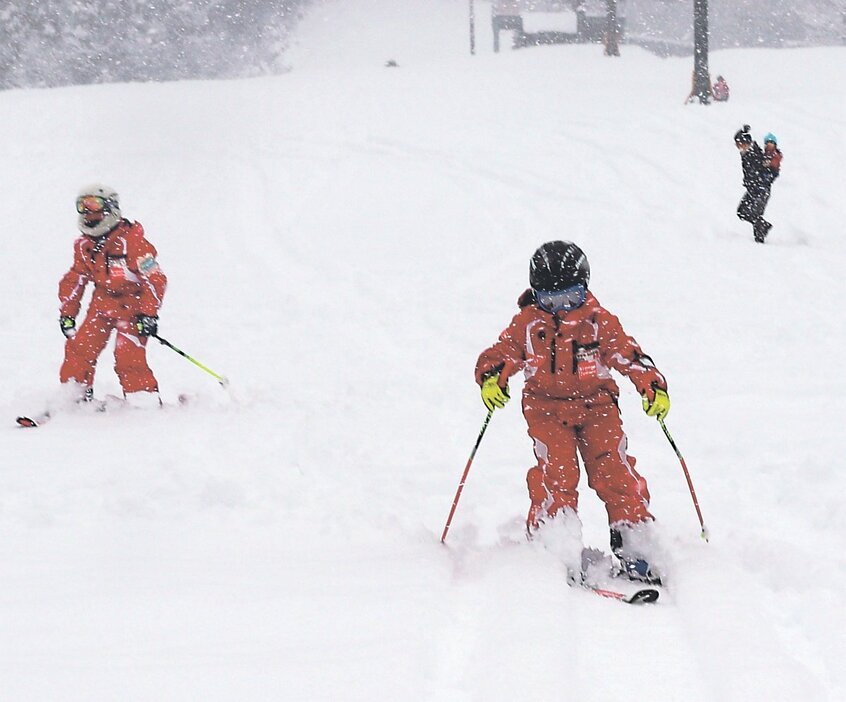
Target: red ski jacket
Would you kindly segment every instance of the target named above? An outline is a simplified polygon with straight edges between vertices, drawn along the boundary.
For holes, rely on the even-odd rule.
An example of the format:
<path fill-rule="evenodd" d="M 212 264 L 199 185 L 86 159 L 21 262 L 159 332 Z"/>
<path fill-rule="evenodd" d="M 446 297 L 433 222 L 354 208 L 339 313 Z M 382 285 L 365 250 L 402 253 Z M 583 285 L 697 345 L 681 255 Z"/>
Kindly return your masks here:
<path fill-rule="evenodd" d="M 713 97 L 715 101 L 728 101 L 730 96 L 730 88 L 725 80 L 721 80 L 714 83 L 712 90 Z"/>
<path fill-rule="evenodd" d="M 146 240 L 141 224 L 123 220 L 110 232 L 97 240 L 83 234 L 74 242 L 74 258 L 72 266 L 59 282 L 60 316 L 78 316 L 85 287 L 90 282 L 95 283 L 91 305 L 104 314 L 117 318 L 129 318 L 137 314 L 156 315 L 162 302 L 167 282 L 166 276 L 160 269 L 156 260 L 156 248 Z"/>
<path fill-rule="evenodd" d="M 601 306 L 592 293 L 587 292 L 585 303 L 577 309 L 553 315 L 536 306 L 532 290 L 527 290 L 520 298 L 521 309 L 501 335 L 498 342 L 481 354 L 476 364 L 476 380 L 480 385 L 490 373 L 498 372 L 506 379 L 522 369 L 525 375 L 524 395 L 566 400 L 589 399 L 605 393 L 616 402 L 620 390 L 609 372 L 613 368 L 631 380 L 640 394 L 645 394 L 652 401 L 655 387 L 667 390 L 666 380 L 634 339 L 626 335 L 618 318 Z"/>

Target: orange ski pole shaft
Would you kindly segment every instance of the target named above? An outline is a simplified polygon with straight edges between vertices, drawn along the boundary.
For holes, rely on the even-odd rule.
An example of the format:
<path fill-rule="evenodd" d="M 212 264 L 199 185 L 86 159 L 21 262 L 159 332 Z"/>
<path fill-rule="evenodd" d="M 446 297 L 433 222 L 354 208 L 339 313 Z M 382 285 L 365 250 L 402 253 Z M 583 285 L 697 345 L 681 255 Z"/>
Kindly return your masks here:
<path fill-rule="evenodd" d="M 487 414 L 475 444 L 466 465 L 455 495 L 443 532 L 441 538 L 441 543 L 444 543 L 454 515 L 472 463 L 493 414 L 494 409 L 490 409 Z"/>
<path fill-rule="evenodd" d="M 675 452 L 681 464 L 694 505 L 701 527 L 701 536 L 706 542 L 709 541 L 708 531 L 705 525 L 693 484 L 690 475 L 683 457 L 676 445 L 672 437 L 663 420 L 659 418 L 659 423 L 664 433 Z"/>

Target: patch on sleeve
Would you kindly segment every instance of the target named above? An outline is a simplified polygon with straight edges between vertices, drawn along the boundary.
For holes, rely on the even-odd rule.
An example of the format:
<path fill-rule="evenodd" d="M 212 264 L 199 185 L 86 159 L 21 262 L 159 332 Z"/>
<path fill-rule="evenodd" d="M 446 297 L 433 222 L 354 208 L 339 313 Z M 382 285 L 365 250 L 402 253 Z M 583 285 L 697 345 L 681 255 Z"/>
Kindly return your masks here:
<path fill-rule="evenodd" d="M 148 254 L 137 259 L 137 267 L 140 272 L 145 275 L 151 274 L 159 268 L 158 264 L 155 258 L 152 254 Z"/>

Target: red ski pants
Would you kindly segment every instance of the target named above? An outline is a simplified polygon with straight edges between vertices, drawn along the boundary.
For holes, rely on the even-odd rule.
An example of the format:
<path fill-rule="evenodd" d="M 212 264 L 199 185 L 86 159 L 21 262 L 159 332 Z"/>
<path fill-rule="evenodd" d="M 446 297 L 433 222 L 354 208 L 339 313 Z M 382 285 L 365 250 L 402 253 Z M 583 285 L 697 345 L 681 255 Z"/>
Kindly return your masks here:
<path fill-rule="evenodd" d="M 645 479 L 635 471 L 635 458 L 626 453 L 627 443 L 618 408 L 610 396 L 603 396 L 595 400 L 560 400 L 523 396 L 523 411 L 538 463 L 528 471 L 527 482 L 531 503 L 527 523 L 530 528 L 536 528 L 544 515 L 553 516 L 561 510 L 568 507 L 577 512 L 579 473 L 577 449 L 582 458 L 588 478 L 588 484 L 605 504 L 610 525 L 622 521 L 634 523 L 654 519 L 648 510 L 649 494 Z"/>
<path fill-rule="evenodd" d="M 74 381 L 88 387 L 93 386 L 97 359 L 105 347 L 113 330 L 117 330 L 115 346 L 115 369 L 124 393 L 143 391 L 158 391 L 157 382 L 146 361 L 146 349 L 147 337 L 140 337 L 129 319 L 118 319 L 90 308 L 87 316 L 74 337 L 67 339 L 65 347 L 65 358 L 60 370 L 60 381 L 64 383 Z"/>

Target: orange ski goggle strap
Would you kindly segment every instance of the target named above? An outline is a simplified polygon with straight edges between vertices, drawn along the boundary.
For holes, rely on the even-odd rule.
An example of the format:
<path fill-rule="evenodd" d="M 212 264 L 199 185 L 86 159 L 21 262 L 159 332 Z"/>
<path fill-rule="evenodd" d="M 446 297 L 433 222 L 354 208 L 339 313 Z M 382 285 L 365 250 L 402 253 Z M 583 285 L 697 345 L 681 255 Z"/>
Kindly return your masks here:
<path fill-rule="evenodd" d="M 83 213 L 87 212 L 92 213 L 97 213 L 105 211 L 108 203 L 104 198 L 97 196 L 90 195 L 79 197 L 76 202 L 77 213 Z"/>

